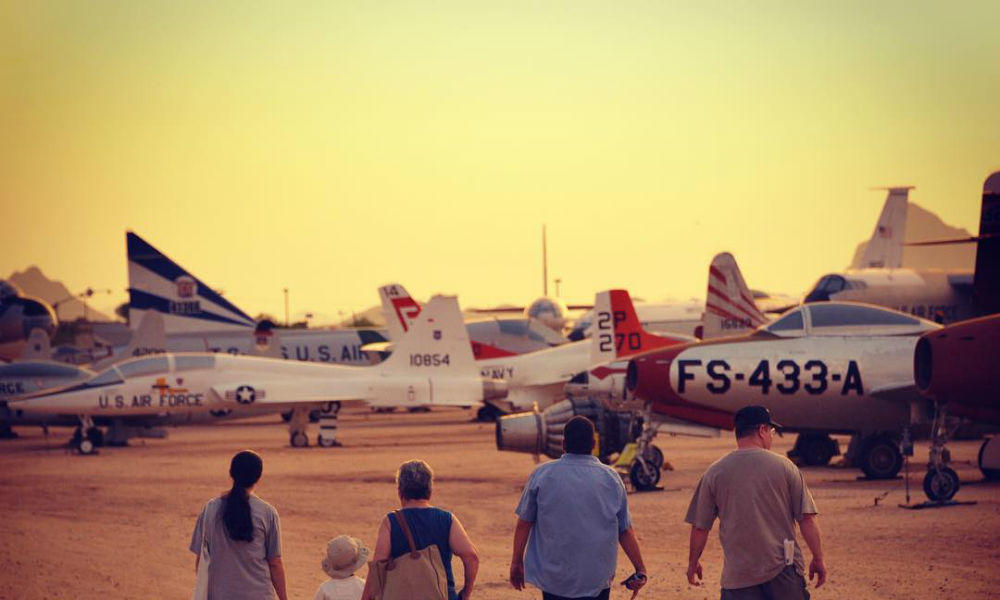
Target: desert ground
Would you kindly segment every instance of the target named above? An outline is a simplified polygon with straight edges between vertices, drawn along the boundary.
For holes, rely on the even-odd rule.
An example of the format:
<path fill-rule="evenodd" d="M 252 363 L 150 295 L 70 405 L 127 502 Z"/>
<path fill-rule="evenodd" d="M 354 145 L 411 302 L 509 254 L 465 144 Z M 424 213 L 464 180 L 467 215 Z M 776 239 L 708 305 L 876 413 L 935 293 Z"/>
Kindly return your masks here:
<path fill-rule="evenodd" d="M 135 440 L 129 448 L 103 448 L 98 456 L 78 456 L 63 449 L 69 430 L 53 430 L 47 439 L 38 429 L 20 428 L 21 439 L 0 442 L 0 499 L 6 516 L 0 523 L 0 599 L 189 599 L 194 579 L 194 555 L 187 549 L 196 516 L 207 499 L 229 487 L 228 462 L 235 450 L 252 447 L 264 457 L 264 475 L 256 491 L 279 510 L 290 598 L 309 599 L 325 577 L 319 566 L 327 539 L 344 532 L 373 544 L 378 521 L 398 504 L 392 475 L 400 462 L 415 457 L 426 459 L 437 471 L 433 503 L 456 513 L 481 551 L 481 568 L 474 597 L 484 599 L 541 598 L 536 590 L 516 592 L 506 584 L 515 506 L 534 461 L 529 455 L 496 452 L 492 424 L 470 423 L 471 411 L 441 409 L 431 413 L 378 415 L 359 410 L 346 411 L 341 423 L 342 449 L 289 448 L 286 426 L 272 415 L 250 421 L 171 429 L 167 440 Z M 904 510 L 904 481 L 859 481 L 855 470 L 830 467 L 803 470 L 820 509 L 829 579 L 813 598 L 996 598 L 1000 587 L 1000 484 L 984 483 L 974 464 L 980 441 L 962 441 L 951 444 L 954 465 L 964 483 L 957 498 L 977 504 L 925 510 Z M 734 446 L 731 434 L 708 439 L 661 436 L 657 441 L 675 470 L 663 474 L 664 491 L 630 494 L 630 506 L 651 580 L 639 598 L 718 598 L 721 550 L 714 531 L 703 559 L 706 578 L 703 587 L 690 587 L 684 578 L 689 527 L 682 522 L 688 500 L 702 470 Z M 918 444 L 911 470 L 912 497 L 918 502 L 927 446 Z M 777 439 L 774 450 L 784 452 L 792 446 L 793 435 Z M 632 572 L 623 554 L 619 557 L 619 581 Z M 631 596 L 617 585 L 611 598 Z M 461 581 L 461 563 L 455 560 L 456 578 Z"/>

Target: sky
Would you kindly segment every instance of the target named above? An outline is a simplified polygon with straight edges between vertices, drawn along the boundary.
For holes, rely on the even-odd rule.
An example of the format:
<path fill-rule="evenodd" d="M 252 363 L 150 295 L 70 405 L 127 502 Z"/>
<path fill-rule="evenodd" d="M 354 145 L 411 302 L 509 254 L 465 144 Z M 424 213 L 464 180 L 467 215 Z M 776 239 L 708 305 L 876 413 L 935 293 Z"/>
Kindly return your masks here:
<path fill-rule="evenodd" d="M 1000 2 L 797 1 L 717 2 L 329 2 L 43 1 L 0 2 L 0 276 L 35 264 L 76 292 L 89 287 L 114 290 L 93 298 L 94 306 L 108 311 L 126 298 L 125 230 L 133 230 L 249 313 L 283 314 L 283 288 L 288 287 L 293 318 L 307 311 L 323 318 L 377 304 L 376 286 L 400 281 L 417 297 L 453 292 L 465 306 L 529 302 L 542 293 L 541 226 L 547 223 L 549 271 L 567 302 L 589 302 L 598 290 L 620 286 L 647 300 L 704 297 L 709 261 L 720 250 L 734 253 L 751 287 L 798 295 L 823 273 L 846 268 L 856 244 L 870 235 L 885 195 L 874 186 L 915 185 L 911 199 L 953 225 L 977 231 L 982 182 L 1000 166 Z"/>

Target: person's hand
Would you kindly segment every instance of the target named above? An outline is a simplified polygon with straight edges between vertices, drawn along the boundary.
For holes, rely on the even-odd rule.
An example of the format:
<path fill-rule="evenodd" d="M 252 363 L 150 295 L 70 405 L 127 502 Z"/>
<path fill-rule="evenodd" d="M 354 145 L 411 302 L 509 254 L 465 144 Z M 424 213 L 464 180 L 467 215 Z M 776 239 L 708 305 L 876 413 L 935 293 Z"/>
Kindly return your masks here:
<path fill-rule="evenodd" d="M 510 568 L 510 584 L 517 590 L 522 590 L 524 587 L 524 566 L 522 561 L 512 561 Z"/>
<path fill-rule="evenodd" d="M 815 584 L 817 588 L 821 587 L 825 582 L 826 578 L 826 568 L 822 559 L 814 557 L 813 558 L 809 566 L 809 578 L 811 582 L 816 575 L 816 580 Z"/>
<path fill-rule="evenodd" d="M 458 597 L 462 600 L 468 600 L 471 596 L 471 590 L 467 590 L 467 588 L 463 587 L 461 591 L 458 593 Z"/>
<path fill-rule="evenodd" d="M 700 581 L 702 580 L 703 576 L 702 566 L 700 561 L 689 563 L 687 571 L 687 578 L 690 584 L 696 586 L 701 585 Z"/>
<path fill-rule="evenodd" d="M 628 590 L 636 592 L 642 588 L 647 583 L 648 579 L 644 572 L 637 571 L 634 575 L 628 578 L 624 583 L 624 585 Z"/>

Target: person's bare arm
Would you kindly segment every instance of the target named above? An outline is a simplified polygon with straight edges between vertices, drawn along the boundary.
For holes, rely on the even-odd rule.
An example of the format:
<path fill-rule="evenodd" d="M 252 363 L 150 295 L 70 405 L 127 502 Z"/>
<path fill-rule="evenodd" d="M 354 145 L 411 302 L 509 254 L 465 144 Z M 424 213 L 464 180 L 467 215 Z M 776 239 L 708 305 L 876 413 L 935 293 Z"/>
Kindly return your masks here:
<path fill-rule="evenodd" d="M 391 550 L 391 532 L 388 517 L 381 522 L 378 532 L 376 543 L 372 558 L 373 561 L 386 560 L 390 558 Z M 361 600 L 370 600 L 374 594 L 372 578 L 370 574 L 366 579 L 365 586 L 362 593 Z"/>
<path fill-rule="evenodd" d="M 821 541 L 821 534 L 816 515 L 807 513 L 799 523 L 800 530 L 805 541 L 810 550 L 812 557 L 809 568 L 809 578 L 811 582 L 816 576 L 816 588 L 820 587 L 825 583 L 827 572 L 824 562 Z"/>
<path fill-rule="evenodd" d="M 646 571 L 637 537 L 634 528 L 630 527 L 619 535 L 619 543 L 632 564 L 636 572 L 646 576 Z M 646 579 L 644 578 L 639 581 L 633 583 L 629 585 L 629 589 L 634 591 L 639 589 L 646 583 Z"/>
<path fill-rule="evenodd" d="M 462 560 L 464 571 L 464 585 L 462 589 L 461 600 L 468 600 L 471 596 L 479 566 L 479 559 L 478 552 L 459 520 L 453 516 L 452 524 L 449 535 L 449 544 L 453 553 Z"/>
<path fill-rule="evenodd" d="M 533 526 L 533 522 L 523 520 L 519 518 L 516 525 L 513 543 L 513 550 L 510 569 L 510 583 L 515 589 L 520 590 L 524 588 L 524 568 L 523 559 L 525 550 L 530 533 Z"/>
<path fill-rule="evenodd" d="M 691 585 L 701 585 L 700 581 L 703 577 L 703 572 L 700 560 L 708 539 L 709 530 L 701 529 L 692 525 L 689 541 L 689 563 L 687 571 L 687 579 Z"/>
<path fill-rule="evenodd" d="M 279 600 L 287 600 L 286 584 L 285 573 L 282 560 L 280 556 L 267 559 L 270 572 L 271 581 Z"/>

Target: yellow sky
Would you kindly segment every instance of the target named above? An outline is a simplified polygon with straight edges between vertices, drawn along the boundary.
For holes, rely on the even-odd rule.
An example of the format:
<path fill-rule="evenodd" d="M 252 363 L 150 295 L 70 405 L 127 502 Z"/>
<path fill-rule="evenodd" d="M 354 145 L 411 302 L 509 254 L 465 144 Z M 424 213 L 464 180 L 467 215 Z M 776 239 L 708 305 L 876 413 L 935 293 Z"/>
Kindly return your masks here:
<path fill-rule="evenodd" d="M 1000 165 L 1000 5 L 995 2 L 687 2 L 38 2 L 0 2 L 0 275 L 35 264 L 71 288 L 113 288 L 116 294 L 95 303 L 106 309 L 125 299 L 124 230 L 133 229 L 248 312 L 283 313 L 281 288 L 291 288 L 292 311 L 332 315 L 376 303 L 376 285 L 402 281 L 416 296 L 457 292 L 465 305 L 528 301 L 541 293 L 540 224 L 549 223 L 550 276 L 562 278 L 563 298 L 582 303 L 603 287 L 624 287 L 647 299 L 703 297 L 709 259 L 720 250 L 734 252 L 751 287 L 798 294 L 824 272 L 846 267 L 856 243 L 869 236 L 884 196 L 870 186 L 916 184 L 912 199 L 954 225 L 976 231 L 982 181 Z"/>

